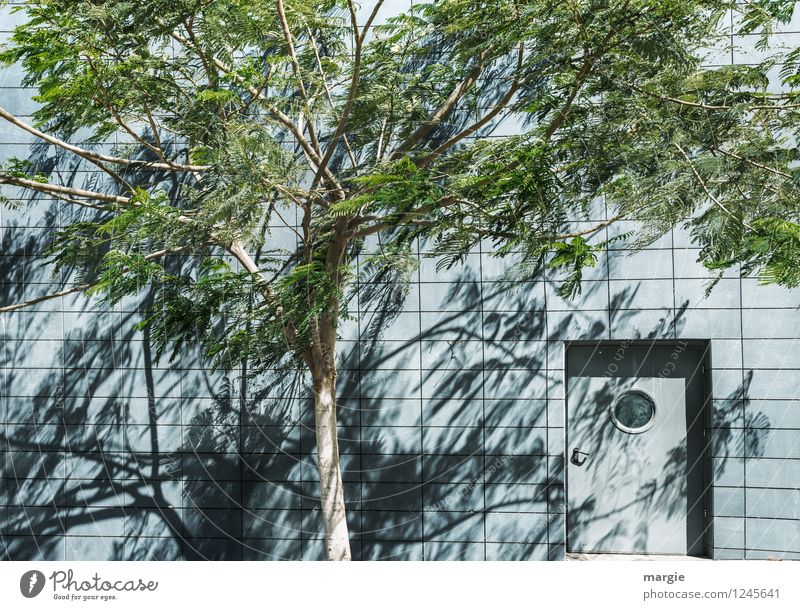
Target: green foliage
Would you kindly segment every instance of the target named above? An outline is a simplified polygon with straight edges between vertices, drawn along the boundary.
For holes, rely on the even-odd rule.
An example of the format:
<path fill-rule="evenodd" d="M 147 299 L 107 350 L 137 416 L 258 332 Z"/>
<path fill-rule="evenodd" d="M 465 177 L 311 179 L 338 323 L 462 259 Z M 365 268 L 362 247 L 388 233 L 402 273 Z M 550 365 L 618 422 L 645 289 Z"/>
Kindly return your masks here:
<path fill-rule="evenodd" d="M 88 292 L 101 295 L 103 300 L 109 304 L 116 304 L 126 296 L 139 293 L 153 283 L 169 279 L 165 275 L 162 266 L 155 262 L 148 261 L 144 255 L 135 253 L 128 253 L 117 250 L 110 250 L 103 256 L 100 274 L 96 283 Z"/>
<path fill-rule="evenodd" d="M 0 172 L 7 175 L 15 177 L 33 180 L 37 182 L 48 183 L 48 176 L 38 171 L 35 165 L 28 160 L 23 160 L 15 158 L 8 158 L 0 167 Z"/>
<path fill-rule="evenodd" d="M 598 248 L 589 244 L 586 240 L 580 237 L 576 237 L 567 242 L 558 242 L 553 245 L 556 254 L 548 261 L 548 267 L 555 269 L 568 269 L 568 274 L 557 290 L 558 295 L 564 298 L 573 298 L 580 293 L 580 289 L 583 271 L 587 267 L 595 267 Z"/>
<path fill-rule="evenodd" d="M 763 217 L 753 222 L 749 230 L 733 232 L 729 230 L 721 229 L 717 238 L 702 250 L 701 259 L 709 269 L 723 270 L 736 264 L 741 264 L 743 274 L 757 274 L 763 284 L 773 283 L 791 287 L 800 286 L 800 225 L 794 222 L 772 217 Z"/>
<path fill-rule="evenodd" d="M 478 248 L 513 262 L 505 279 L 531 279 L 548 269 L 561 278 L 560 295 L 578 295 L 583 274 L 607 244 L 598 205 L 608 217 L 640 220 L 640 233 L 613 238 L 640 247 L 684 223 L 702 247 L 702 260 L 714 271 L 736 264 L 768 281 L 797 285 L 798 165 L 796 96 L 800 51 L 770 57 L 758 66 L 703 68 L 701 49 L 725 43 L 718 26 L 728 10 L 740 11 L 742 33 L 761 32 L 765 45 L 775 24 L 791 19 L 791 0 L 759 0 L 741 5 L 730 0 L 574 0 L 570 2 L 447 0 L 421 4 L 353 39 L 347 0 L 285 0 L 284 16 L 273 2 L 169 0 L 113 1 L 34 0 L 14 8 L 27 16 L 0 53 L 0 61 L 21 67 L 25 85 L 37 89 L 36 125 L 59 136 L 98 142 L 120 140 L 113 152 L 130 160 L 102 162 L 106 184 L 88 184 L 98 197 L 67 191 L 60 200 L 91 206 L 77 221 L 57 232 L 48 251 L 58 270 L 95 284 L 94 291 L 112 303 L 150 287 L 152 306 L 145 321 L 160 352 L 176 357 L 188 343 L 199 339 L 219 367 L 247 358 L 257 368 L 314 362 L 322 335 L 347 316 L 347 286 L 358 274 L 392 288 L 374 298 L 403 299 L 418 241 L 447 268 Z M 59 181 L 28 162 L 11 160 L 0 169 L 0 182 L 15 186 L 27 178 L 48 186 Z M 780 58 L 786 93 L 770 94 L 768 73 Z M 497 135 L 499 120 L 518 119 L 514 135 Z"/>

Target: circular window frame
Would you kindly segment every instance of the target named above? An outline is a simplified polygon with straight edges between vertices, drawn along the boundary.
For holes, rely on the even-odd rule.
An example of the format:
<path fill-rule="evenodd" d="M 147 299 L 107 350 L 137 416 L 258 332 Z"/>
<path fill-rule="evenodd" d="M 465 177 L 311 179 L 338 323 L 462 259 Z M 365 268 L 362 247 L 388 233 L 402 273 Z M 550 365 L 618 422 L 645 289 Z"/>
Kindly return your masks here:
<path fill-rule="evenodd" d="M 656 402 L 652 395 L 645 391 L 638 388 L 632 388 L 624 390 L 618 394 L 612 403 L 609 410 L 610 418 L 616 428 L 623 432 L 630 434 L 641 434 L 651 429 L 655 423 L 658 412 L 658 407 Z M 617 419 L 616 409 L 622 399 L 631 394 L 637 394 L 645 398 L 652 406 L 652 415 L 647 423 L 642 426 L 634 428 L 625 425 Z"/>

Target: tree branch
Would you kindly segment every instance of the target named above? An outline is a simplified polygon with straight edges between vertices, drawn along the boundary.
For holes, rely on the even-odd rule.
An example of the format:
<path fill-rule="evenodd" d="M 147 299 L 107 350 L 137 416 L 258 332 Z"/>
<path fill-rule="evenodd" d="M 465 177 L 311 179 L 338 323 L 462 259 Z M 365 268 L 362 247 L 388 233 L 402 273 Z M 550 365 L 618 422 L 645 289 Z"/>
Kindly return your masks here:
<path fill-rule="evenodd" d="M 249 93 L 257 99 L 268 102 L 267 111 L 274 116 L 276 121 L 289 131 L 303 150 L 312 167 L 311 170 L 315 172 L 320 163 L 320 158 L 310 144 L 288 116 L 275 106 L 271 105 L 263 93 L 250 85 L 244 84 L 244 78 L 237 75 L 236 80 L 245 85 Z M 341 185 L 333 174 L 325 167 L 325 173 L 326 181 L 344 198 L 344 191 Z M 213 58 L 214 64 L 226 73 L 230 73 L 231 69 L 217 58 Z M 180 40 L 181 36 L 173 35 L 175 37 Z"/>
<path fill-rule="evenodd" d="M 210 166 L 190 165 L 184 165 L 171 163 L 167 164 L 155 162 L 141 161 L 99 154 L 87 150 L 66 142 L 54 136 L 45 133 L 22 121 L 0 106 L 0 117 L 12 124 L 44 141 L 73 153 L 93 163 L 100 162 L 136 167 L 145 167 L 162 170 L 203 172 L 208 170 Z"/>
<path fill-rule="evenodd" d="M 253 278 L 266 303 L 270 305 L 275 305 L 275 296 L 271 283 L 240 241 L 234 241 L 225 248 L 244 268 Z M 283 309 L 280 305 L 276 305 L 275 310 L 275 315 L 281 322 L 288 344 L 294 346 L 297 340 L 297 331 L 292 323 L 284 321 L 283 314 Z"/>
<path fill-rule="evenodd" d="M 98 204 L 94 204 L 54 193 L 49 194 L 54 198 L 63 201 L 70 204 L 78 206 L 105 212 L 110 212 L 110 211 L 107 205 Z"/>
<path fill-rule="evenodd" d="M 623 219 L 624 215 L 620 214 L 614 216 L 587 229 L 571 233 L 558 235 L 554 238 L 557 240 L 562 240 L 575 238 L 593 234 L 600 230 L 609 226 L 618 221 Z"/>
<path fill-rule="evenodd" d="M 625 83 L 625 85 L 638 92 L 661 101 L 665 101 L 683 106 L 706 110 L 729 110 L 735 107 L 730 105 L 720 105 L 689 101 L 648 90 L 633 83 Z M 793 104 L 757 104 L 742 107 L 746 111 L 787 111 L 800 109 L 800 104 L 795 103 Z"/>
<path fill-rule="evenodd" d="M 24 302 L 4 307 L 0 307 L 0 313 L 16 311 L 25 308 L 54 299 L 90 289 L 97 286 L 98 282 L 85 283 L 66 289 L 52 293 Z M 194 244 L 175 248 L 166 248 L 149 254 L 145 256 L 145 260 L 152 260 L 170 254 L 181 252 L 194 247 L 201 247 L 208 244 Z"/>
<path fill-rule="evenodd" d="M 0 313 L 10 312 L 33 306 L 40 303 L 71 294 L 89 289 L 95 285 L 94 283 L 85 283 L 74 287 L 46 295 L 27 301 L 4 307 L 0 307 Z"/>
<path fill-rule="evenodd" d="M 699 173 L 691 159 L 681 146 L 677 143 L 673 143 L 680 152 L 688 164 L 691 170 L 702 189 L 712 202 L 730 217 L 752 231 L 756 230 L 742 218 L 740 219 L 732 212 L 718 199 L 711 193 L 702 177 Z"/>
<path fill-rule="evenodd" d="M 565 102 L 547 128 L 543 136 L 544 141 L 548 142 L 562 124 L 567 117 L 572 107 L 572 105 L 579 92 L 584 80 L 589 73 L 592 62 L 591 55 L 584 53 L 583 62 L 581 67 L 576 75 L 574 84 Z"/>
<path fill-rule="evenodd" d="M 420 167 L 427 165 L 437 157 L 445 152 L 455 144 L 471 135 L 488 123 L 501 112 L 503 111 L 519 88 L 519 73 L 522 67 L 524 60 L 524 43 L 519 45 L 517 65 L 514 78 L 512 83 L 506 93 L 498 102 L 491 111 L 484 115 L 481 119 L 452 137 L 425 157 L 420 163 Z"/>
<path fill-rule="evenodd" d="M 321 158 L 290 118 L 278 108 L 270 103 L 262 91 L 246 83 L 244 77 L 238 74 L 234 76 L 237 82 L 244 85 L 250 95 L 257 99 L 267 102 L 266 109 L 274 118 L 277 122 L 290 132 L 304 152 L 311 166 L 311 171 L 316 171 L 320 164 Z M 344 199 L 344 191 L 341 185 L 334 175 L 325 167 L 325 178 L 329 185 L 336 190 L 340 197 Z M 174 31 L 171 31 L 169 36 L 194 53 L 199 53 L 193 43 Z M 217 68 L 227 74 L 231 73 L 232 69 L 216 57 L 210 59 Z"/>
<path fill-rule="evenodd" d="M 25 188 L 52 195 L 59 195 L 83 198 L 112 203 L 129 204 L 131 200 L 130 198 L 109 194 L 102 193 L 36 181 L 7 174 L 0 173 L 0 184 L 8 184 Z"/>
<path fill-rule="evenodd" d="M 384 0 L 378 0 L 375 4 L 362 31 L 359 33 L 355 9 L 353 0 L 348 0 L 348 4 L 353 32 L 355 46 L 354 51 L 353 70 L 347 99 L 333 136 L 329 143 L 325 154 L 320 163 L 320 167 L 315 177 L 314 184 L 319 182 L 322 172 L 326 167 L 332 157 L 339 142 L 345 132 L 347 123 L 354 104 L 360 79 L 361 59 L 364 41 L 371 25 L 382 5 Z"/>
<path fill-rule="evenodd" d="M 583 54 L 581 66 L 576 74 L 573 86 L 565 102 L 546 130 L 543 137 L 544 141 L 548 142 L 566 119 L 578 94 L 594 63 L 607 49 L 606 47 L 615 34 L 619 33 L 617 28 L 612 26 L 603 38 L 599 48 L 593 54 L 590 45 L 590 41 L 583 22 L 578 12 L 573 12 L 574 19 L 583 36 Z M 626 0 L 620 8 L 621 14 L 625 13 L 630 0 Z"/>
<path fill-rule="evenodd" d="M 296 53 L 294 39 L 287 20 L 283 0 L 277 0 L 277 11 L 283 34 L 287 46 L 290 59 L 294 74 L 298 82 L 298 89 L 305 108 L 309 136 L 313 147 L 318 156 L 321 156 L 321 149 L 314 125 L 314 117 L 311 111 L 310 100 L 306 90 L 300 65 Z M 318 175 L 324 168 L 324 163 L 320 163 L 318 170 Z"/>
<path fill-rule="evenodd" d="M 456 87 L 434 113 L 396 148 L 389 157 L 390 160 L 396 160 L 401 157 L 438 126 L 463 96 L 477 81 L 483 71 L 488 51 L 484 50 L 478 56 L 476 65 Z"/>
<path fill-rule="evenodd" d="M 102 103 L 109 112 L 116 123 L 120 127 L 137 142 L 146 149 L 152 152 L 166 162 L 166 158 L 162 150 L 146 141 L 122 119 L 109 96 L 107 88 L 104 86 L 102 77 L 94 62 L 90 56 L 85 55 L 84 59 L 90 67 L 95 79 L 96 86 L 103 98 Z M 93 101 L 101 102 L 95 98 Z"/>
<path fill-rule="evenodd" d="M 333 98 L 329 87 L 327 81 L 317 46 L 311 30 L 307 28 L 309 37 L 312 41 L 312 47 L 325 91 L 327 99 L 337 123 L 341 124 L 341 116 L 337 116 L 336 110 L 334 106 Z M 343 142 L 351 162 L 354 173 L 357 167 L 357 162 L 346 133 L 342 133 Z M 323 159 L 322 163 L 327 164 L 327 161 Z"/>
<path fill-rule="evenodd" d="M 791 178 L 791 175 L 787 173 L 757 162 L 726 150 L 719 148 L 712 149 L 726 156 L 738 160 L 776 175 L 785 178 Z"/>
<path fill-rule="evenodd" d="M 196 38 L 193 27 L 195 15 L 193 13 L 184 23 L 184 27 L 185 27 L 190 41 L 191 41 L 203 67 L 211 87 L 216 88 L 218 80 L 218 76 L 212 68 L 204 51 L 203 51 Z"/>
<path fill-rule="evenodd" d="M 139 202 L 134 202 L 132 198 L 69 187 L 42 182 L 0 173 L 0 184 L 8 184 L 25 188 L 53 196 L 68 203 L 79 204 L 79 201 L 71 201 L 69 197 L 75 197 L 124 205 L 139 206 Z M 189 224 L 194 221 L 184 213 L 174 219 L 183 224 Z M 216 224 L 214 228 L 219 228 Z"/>

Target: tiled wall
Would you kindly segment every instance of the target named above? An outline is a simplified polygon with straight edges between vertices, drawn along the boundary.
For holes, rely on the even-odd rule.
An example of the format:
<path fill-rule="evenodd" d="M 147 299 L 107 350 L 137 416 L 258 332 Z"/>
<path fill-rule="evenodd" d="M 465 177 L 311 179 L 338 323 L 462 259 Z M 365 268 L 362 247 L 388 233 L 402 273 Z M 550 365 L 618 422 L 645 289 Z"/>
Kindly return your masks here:
<path fill-rule="evenodd" d="M 365 559 L 560 559 L 564 557 L 564 341 L 582 339 L 673 338 L 711 339 L 714 404 L 714 557 L 719 558 L 800 558 L 800 437 L 799 292 L 763 286 L 730 272 L 705 299 L 706 273 L 685 233 L 676 229 L 642 253 L 612 250 L 588 276 L 581 297 L 566 303 L 548 280 L 511 287 L 501 281 L 504 263 L 485 252 L 472 253 L 463 265 L 442 272 L 424 255 L 404 300 L 394 284 L 359 282 L 351 303 L 359 318 L 343 327 L 340 385 L 341 450 L 354 557 Z M 140 303 L 131 299 L 109 312 L 89 297 L 71 296 L 12 314 L 0 314 L 0 431 L 3 480 L 0 557 L 15 559 L 322 559 L 312 419 L 306 386 L 291 373 L 242 381 L 241 370 L 225 375 L 208 373 L 198 356 L 185 357 L 175 366 L 154 363 L 147 339 L 132 329 Z M 54 283 L 40 253 L 49 230 L 75 219 L 73 211 L 39 197 L 21 209 L 0 211 L 0 276 L 4 305 L 50 292 Z M 34 108 L 14 69 L 0 73 L 0 105 L 24 117 Z M 0 124 L 0 157 L 55 154 L 51 149 L 32 149 L 26 136 Z M 737 39 L 743 50 L 710 57 L 709 62 L 747 61 L 758 56 L 750 39 Z M 781 37 L 792 43 L 800 41 L 800 19 Z M 409 5 L 399 1 L 388 1 L 378 20 Z M 75 175 L 63 170 L 62 180 L 90 180 L 80 165 Z M 496 127 L 495 136 L 517 128 L 510 119 Z M 635 229 L 632 223 L 618 223 L 608 234 Z M 0 22 L 4 31 L 14 24 L 4 9 Z M 602 205 L 591 220 L 605 219 Z"/>

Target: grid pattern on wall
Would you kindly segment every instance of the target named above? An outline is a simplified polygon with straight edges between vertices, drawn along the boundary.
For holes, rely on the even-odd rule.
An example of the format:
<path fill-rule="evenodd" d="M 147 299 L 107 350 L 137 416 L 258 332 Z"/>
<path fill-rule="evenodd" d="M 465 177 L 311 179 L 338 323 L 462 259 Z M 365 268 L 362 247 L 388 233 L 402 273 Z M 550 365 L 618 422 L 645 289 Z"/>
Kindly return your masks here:
<path fill-rule="evenodd" d="M 551 279 L 513 286 L 502 280 L 506 262 L 478 250 L 457 267 L 441 272 L 419 245 L 420 265 L 403 297 L 396 285 L 359 280 L 350 303 L 357 316 L 342 329 L 340 390 L 341 454 L 355 559 L 559 559 L 564 557 L 564 341 L 582 339 L 711 339 L 714 418 L 712 430 L 714 558 L 800 558 L 800 368 L 795 361 L 800 339 L 800 292 L 767 287 L 729 272 L 705 298 L 707 275 L 688 236 L 678 228 L 638 254 L 611 249 L 586 279 L 581 296 L 569 303 L 558 297 Z M 241 371 L 211 375 L 198 354 L 175 365 L 154 361 L 147 337 L 132 330 L 143 301 L 129 300 L 109 311 L 89 297 L 70 296 L 13 314 L 0 314 L 1 528 L 0 558 L 18 559 L 322 559 L 312 420 L 306 383 L 291 372 L 242 382 Z M 32 298 L 52 290 L 51 270 L 40 255 L 48 231 L 73 221 L 75 212 L 39 197 L 19 210 L 0 209 L 0 277 L 4 304 Z M 26 119 L 35 107 L 14 69 L 0 73 L 0 105 Z M 18 130 L 0 124 L 0 157 L 53 156 L 53 150 L 35 148 Z M 711 64 L 756 61 L 755 38 L 739 37 L 736 50 L 708 57 Z M 494 126 L 494 136 L 517 131 L 520 122 L 510 116 Z M 378 19 L 408 7 L 408 1 L 388 0 Z M 796 44 L 800 17 L 779 35 Z M 635 223 L 619 223 L 606 230 L 606 236 L 635 229 Z M 291 247 L 293 235 L 274 227 L 274 238 Z M 7 31 L 17 20 L 3 8 L 0 28 Z M 92 179 L 87 167 L 69 167 L 78 180 Z M 605 209 L 599 205 L 590 221 L 606 219 Z"/>

